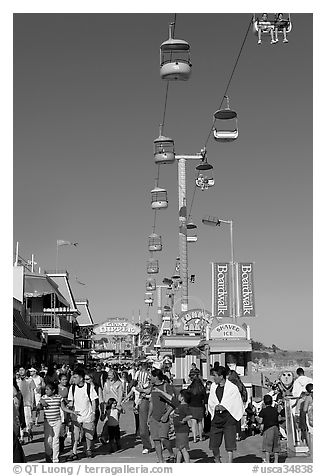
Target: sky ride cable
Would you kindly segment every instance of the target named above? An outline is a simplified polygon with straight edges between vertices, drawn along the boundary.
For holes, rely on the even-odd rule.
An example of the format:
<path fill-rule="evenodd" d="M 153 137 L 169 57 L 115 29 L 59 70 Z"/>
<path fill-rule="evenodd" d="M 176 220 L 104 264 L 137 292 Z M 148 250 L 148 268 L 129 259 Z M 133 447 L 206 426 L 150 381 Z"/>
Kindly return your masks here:
<path fill-rule="evenodd" d="M 222 109 L 221 108 L 228 91 L 232 80 L 241 55 L 250 29 L 252 25 L 252 18 L 251 16 L 250 21 L 248 27 L 243 40 L 237 57 L 233 68 L 230 77 L 223 95 L 222 98 L 220 105 L 218 109 Z M 193 204 L 197 188 L 195 184 L 191 202 L 188 215 L 187 220 L 190 218 Z M 213 123 L 210 128 L 209 133 L 205 142 L 204 148 L 206 149 L 206 147 L 212 132 L 216 121 L 215 117 Z M 200 173 L 200 171 L 198 171 L 197 175 L 197 179 Z"/>

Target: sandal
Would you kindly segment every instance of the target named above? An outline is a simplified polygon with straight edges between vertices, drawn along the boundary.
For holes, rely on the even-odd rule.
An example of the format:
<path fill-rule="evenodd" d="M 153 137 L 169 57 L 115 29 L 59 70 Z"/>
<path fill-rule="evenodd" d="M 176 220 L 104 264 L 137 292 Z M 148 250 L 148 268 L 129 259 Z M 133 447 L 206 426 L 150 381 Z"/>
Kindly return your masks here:
<path fill-rule="evenodd" d="M 77 454 L 71 453 L 73 454 L 69 455 L 66 461 L 74 461 L 79 459 Z"/>
<path fill-rule="evenodd" d="M 175 457 L 169 457 L 166 461 L 166 463 L 175 463 L 176 460 Z"/>

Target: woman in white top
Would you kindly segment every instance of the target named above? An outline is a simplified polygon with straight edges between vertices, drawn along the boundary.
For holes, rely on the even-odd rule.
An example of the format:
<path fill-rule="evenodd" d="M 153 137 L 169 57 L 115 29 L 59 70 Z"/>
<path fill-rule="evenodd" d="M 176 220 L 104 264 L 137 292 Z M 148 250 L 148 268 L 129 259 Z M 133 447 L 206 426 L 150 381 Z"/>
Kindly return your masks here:
<path fill-rule="evenodd" d="M 117 402 L 117 409 L 119 410 L 123 409 L 121 405 L 123 397 L 123 384 L 120 380 L 118 374 L 115 370 L 109 370 L 108 374 L 108 378 L 105 383 L 103 389 L 102 401 L 101 406 L 101 411 L 103 415 L 105 412 L 105 407 L 108 402 L 109 398 L 114 398 Z"/>

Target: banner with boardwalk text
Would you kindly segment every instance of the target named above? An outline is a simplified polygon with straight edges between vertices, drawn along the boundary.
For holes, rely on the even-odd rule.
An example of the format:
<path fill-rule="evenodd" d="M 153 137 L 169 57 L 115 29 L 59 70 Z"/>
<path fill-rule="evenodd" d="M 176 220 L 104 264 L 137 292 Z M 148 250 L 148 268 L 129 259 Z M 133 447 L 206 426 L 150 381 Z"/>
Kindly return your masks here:
<path fill-rule="evenodd" d="M 231 298 L 231 268 L 230 263 L 212 263 L 212 270 L 213 292 L 212 301 L 213 315 L 219 318 L 228 317 L 232 317 Z"/>
<path fill-rule="evenodd" d="M 254 284 L 253 267 L 253 263 L 238 263 L 238 287 L 239 291 L 238 300 L 238 317 L 256 317 L 255 307 Z"/>

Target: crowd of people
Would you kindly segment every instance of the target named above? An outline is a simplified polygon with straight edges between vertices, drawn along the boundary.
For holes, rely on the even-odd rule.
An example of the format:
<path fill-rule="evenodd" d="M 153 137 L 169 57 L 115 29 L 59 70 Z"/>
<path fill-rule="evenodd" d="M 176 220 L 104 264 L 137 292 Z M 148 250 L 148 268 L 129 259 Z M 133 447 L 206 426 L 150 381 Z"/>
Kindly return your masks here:
<path fill-rule="evenodd" d="M 275 384 L 259 405 L 252 398 L 248 399 L 247 390 L 236 371 L 228 366 L 222 366 L 217 362 L 210 368 L 210 378 L 204 383 L 198 367 L 193 363 L 189 375 L 189 383 L 181 389 L 175 389 L 170 363 L 164 366 L 142 362 L 138 364 L 121 365 L 106 363 L 87 366 L 78 365 L 72 369 L 67 364 L 46 366 L 41 364 L 39 368 L 21 366 L 14 369 L 13 387 L 14 431 L 14 462 L 25 462 L 23 445 L 33 441 L 33 428 L 39 425 L 40 413 L 44 424 L 44 444 L 45 462 L 52 463 L 78 460 L 83 457 L 92 458 L 94 453 L 94 442 L 100 443 L 107 454 L 123 449 L 120 434 L 120 415 L 125 412 L 125 404 L 131 400 L 134 418 L 135 435 L 141 442 L 143 456 L 155 450 L 158 464 L 164 462 L 163 453 L 165 448 L 169 455 L 167 462 L 190 463 L 189 446 L 190 433 L 194 443 L 209 437 L 209 447 L 216 463 L 222 463 L 220 449 L 223 438 L 227 455 L 227 462 L 231 463 L 244 427 L 247 428 L 247 435 L 259 433 L 263 435 L 263 449 L 266 461 L 271 462 L 271 454 L 278 462 L 279 442 L 282 437 L 286 437 L 285 424 L 284 399 Z M 298 377 L 293 388 L 293 411 L 297 419 L 302 439 L 306 441 L 312 454 L 313 423 L 312 419 L 313 393 L 312 380 L 305 377 L 302 369 L 297 370 Z M 62 454 L 70 448 L 69 456 Z M 79 450 L 82 443 L 83 451 Z M 175 451 L 172 444 L 174 439 Z"/>

